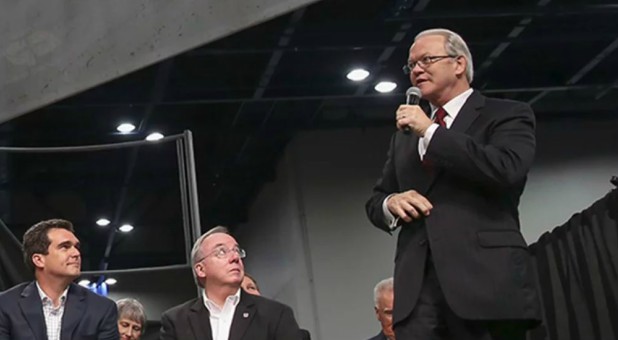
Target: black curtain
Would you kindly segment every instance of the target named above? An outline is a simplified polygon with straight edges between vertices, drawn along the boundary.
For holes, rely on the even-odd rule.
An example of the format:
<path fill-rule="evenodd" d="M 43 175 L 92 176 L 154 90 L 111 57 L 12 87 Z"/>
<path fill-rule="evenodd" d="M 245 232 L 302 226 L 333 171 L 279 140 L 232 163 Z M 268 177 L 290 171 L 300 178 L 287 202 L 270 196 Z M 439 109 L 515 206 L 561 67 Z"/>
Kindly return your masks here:
<path fill-rule="evenodd" d="M 614 189 L 604 197 L 580 213 L 576 214 L 563 225 L 542 235 L 539 240 L 530 246 L 535 261 L 544 316 L 544 325 L 530 334 L 529 340 L 618 340 L 618 190 Z"/>
<path fill-rule="evenodd" d="M 2 220 L 0 220 L 0 291 L 5 290 L 19 283 L 30 280 L 32 277 L 23 260 L 21 244 L 6 226 Z"/>

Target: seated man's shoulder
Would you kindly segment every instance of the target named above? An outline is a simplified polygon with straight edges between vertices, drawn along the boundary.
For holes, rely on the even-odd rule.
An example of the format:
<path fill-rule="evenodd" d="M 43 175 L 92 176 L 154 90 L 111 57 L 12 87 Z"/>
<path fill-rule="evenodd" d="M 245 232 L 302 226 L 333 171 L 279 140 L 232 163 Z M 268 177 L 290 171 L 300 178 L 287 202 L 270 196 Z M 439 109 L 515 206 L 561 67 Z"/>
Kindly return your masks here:
<path fill-rule="evenodd" d="M 0 301 L 7 302 L 18 297 L 23 293 L 25 288 L 29 285 L 33 283 L 34 282 L 25 282 L 14 286 L 11 288 L 5 291 L 0 292 Z"/>
<path fill-rule="evenodd" d="M 290 307 L 280 302 L 262 296 L 258 296 L 246 294 L 242 296 L 251 302 L 255 303 L 258 308 L 268 311 L 272 311 L 291 310 Z"/>
<path fill-rule="evenodd" d="M 199 308 L 199 302 L 201 303 L 202 298 L 195 298 L 181 304 L 174 306 L 163 312 L 163 315 L 166 316 L 173 318 L 186 313 L 190 310 L 192 309 Z"/>
<path fill-rule="evenodd" d="M 89 289 L 74 283 L 72 283 L 69 289 L 77 295 L 85 296 L 88 302 L 100 306 L 107 306 L 108 308 L 115 305 L 114 301 L 106 297 L 97 294 L 93 292 Z"/>

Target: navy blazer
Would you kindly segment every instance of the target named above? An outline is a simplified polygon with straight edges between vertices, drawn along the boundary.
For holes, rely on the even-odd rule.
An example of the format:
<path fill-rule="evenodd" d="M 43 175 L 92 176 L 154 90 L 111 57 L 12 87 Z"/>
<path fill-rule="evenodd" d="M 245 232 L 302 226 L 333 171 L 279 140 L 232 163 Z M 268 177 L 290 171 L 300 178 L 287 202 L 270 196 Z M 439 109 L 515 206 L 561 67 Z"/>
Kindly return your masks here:
<path fill-rule="evenodd" d="M 98 295 L 81 286 L 72 283 L 69 287 L 62 322 L 60 340 L 115 340 L 119 339 L 118 326 L 117 308 L 114 302 L 104 297 Z M 40 295 L 34 281 L 20 284 L 0 294 L 0 340 L 47 340 L 47 333 Z"/>

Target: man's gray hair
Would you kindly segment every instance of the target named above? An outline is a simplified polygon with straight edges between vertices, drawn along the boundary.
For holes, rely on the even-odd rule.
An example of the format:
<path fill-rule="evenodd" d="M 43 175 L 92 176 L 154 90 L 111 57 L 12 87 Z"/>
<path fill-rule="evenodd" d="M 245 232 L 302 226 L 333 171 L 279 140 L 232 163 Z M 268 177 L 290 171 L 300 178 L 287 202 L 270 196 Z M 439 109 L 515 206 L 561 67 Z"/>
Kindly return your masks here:
<path fill-rule="evenodd" d="M 374 291 L 374 303 L 375 307 L 378 307 L 378 303 L 380 298 L 384 293 L 393 291 L 393 279 L 394 278 L 390 277 L 381 281 L 375 286 Z"/>
<path fill-rule="evenodd" d="M 191 253 L 191 266 L 194 279 L 196 285 L 203 288 L 205 286 L 199 282 L 197 275 L 195 271 L 195 265 L 204 258 L 205 254 L 204 255 L 201 249 L 201 246 L 204 240 L 211 235 L 219 233 L 230 234 L 228 228 L 221 226 L 216 226 L 200 236 L 196 241 L 193 246 Z"/>
<path fill-rule="evenodd" d="M 466 67 L 466 73 L 465 73 L 468 83 L 472 83 L 474 74 L 473 59 L 470 51 L 466 43 L 460 35 L 450 30 L 441 28 L 436 28 L 423 31 L 417 34 L 414 40 L 416 42 L 421 37 L 431 35 L 437 35 L 445 37 L 445 50 L 448 55 L 454 56 L 464 56 L 467 62 Z"/>

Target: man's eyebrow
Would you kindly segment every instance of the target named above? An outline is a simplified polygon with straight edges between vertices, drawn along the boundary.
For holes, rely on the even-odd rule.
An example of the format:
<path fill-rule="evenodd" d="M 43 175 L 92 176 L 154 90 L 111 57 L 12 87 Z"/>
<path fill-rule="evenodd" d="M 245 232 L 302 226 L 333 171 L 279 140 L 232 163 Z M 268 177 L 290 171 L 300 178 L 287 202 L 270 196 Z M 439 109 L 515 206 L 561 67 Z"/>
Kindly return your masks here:
<path fill-rule="evenodd" d="M 80 245 L 80 243 L 78 242 L 74 243 L 71 241 L 69 240 L 65 240 L 67 241 L 60 242 L 58 245 L 58 247 L 73 246 L 75 246 L 77 249 Z"/>

